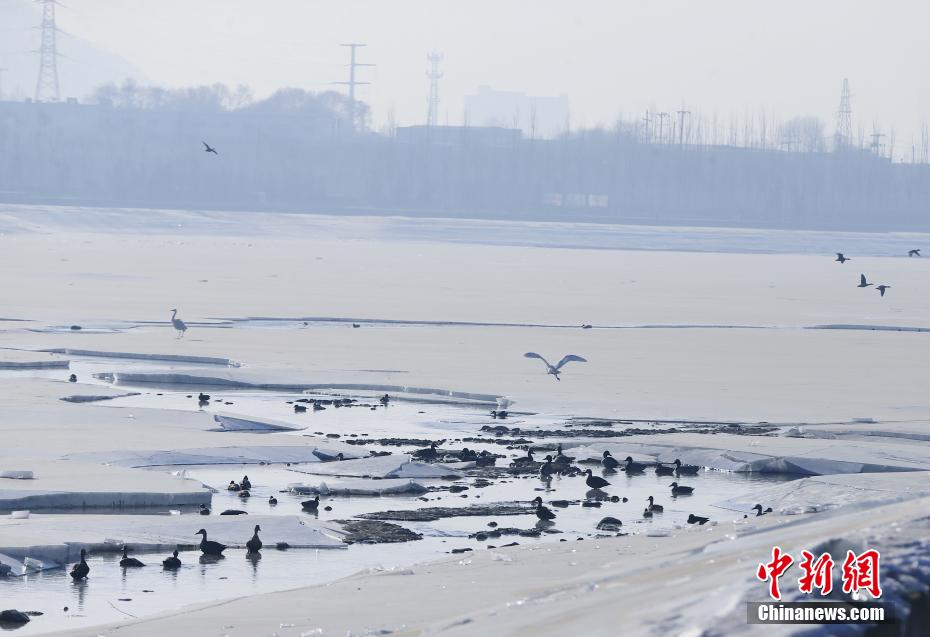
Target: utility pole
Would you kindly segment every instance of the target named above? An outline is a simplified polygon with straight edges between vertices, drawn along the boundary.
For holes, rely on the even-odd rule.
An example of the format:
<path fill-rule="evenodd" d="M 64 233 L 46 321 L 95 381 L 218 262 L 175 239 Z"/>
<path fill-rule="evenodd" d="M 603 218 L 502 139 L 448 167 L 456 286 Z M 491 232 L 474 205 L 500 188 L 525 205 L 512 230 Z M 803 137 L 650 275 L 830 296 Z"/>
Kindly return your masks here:
<path fill-rule="evenodd" d="M 427 76 L 430 81 L 427 120 L 427 126 L 432 127 L 436 125 L 438 120 L 439 92 L 439 80 L 443 75 L 439 69 L 439 64 L 444 58 L 443 54 L 438 52 L 431 52 L 427 54 L 427 59 L 430 64 L 430 68 L 427 72 Z"/>
<path fill-rule="evenodd" d="M 682 146 L 683 144 L 684 122 L 684 118 L 687 114 L 690 118 L 691 112 L 682 108 L 682 109 L 675 112 L 679 115 L 679 145 Z"/>
<path fill-rule="evenodd" d="M 40 57 L 38 75 L 34 100 L 39 101 L 60 101 L 57 65 L 57 54 L 56 40 L 57 28 L 55 22 L 55 7 L 58 0 L 36 0 L 42 4 L 43 14 L 42 21 L 40 25 L 41 35 L 41 45 L 38 51 Z"/>
<path fill-rule="evenodd" d="M 3 83 L 2 81 L 3 77 L 3 73 L 9 70 L 8 68 L 4 67 L 0 67 L 0 101 L 4 100 L 3 99 Z"/>
<path fill-rule="evenodd" d="M 882 155 L 883 145 L 881 139 L 887 135 L 876 130 L 871 134 L 872 141 L 870 147 L 875 154 L 880 156 Z"/>
<path fill-rule="evenodd" d="M 348 85 L 349 111 L 350 124 L 353 132 L 357 130 L 357 115 L 356 110 L 355 87 L 359 85 L 367 85 L 371 83 L 356 80 L 356 67 L 371 67 L 375 64 L 358 63 L 356 60 L 356 49 L 367 46 L 365 43 L 346 43 L 339 46 L 350 47 L 349 80 L 345 82 L 332 82 L 335 84 L 344 85 Z"/>
<path fill-rule="evenodd" d="M 660 144 L 664 143 L 664 126 L 665 120 L 669 118 L 670 114 L 667 112 L 660 112 L 655 115 L 659 118 L 659 142 Z"/>
<path fill-rule="evenodd" d="M 648 144 L 651 140 L 651 133 L 650 124 L 653 120 L 647 108 L 645 115 L 642 119 L 644 123 L 644 142 Z"/>
<path fill-rule="evenodd" d="M 844 77 L 840 103 L 836 116 L 836 125 L 834 143 L 834 150 L 848 150 L 851 144 L 852 126 L 851 115 L 852 115 L 849 84 L 848 78 Z"/>

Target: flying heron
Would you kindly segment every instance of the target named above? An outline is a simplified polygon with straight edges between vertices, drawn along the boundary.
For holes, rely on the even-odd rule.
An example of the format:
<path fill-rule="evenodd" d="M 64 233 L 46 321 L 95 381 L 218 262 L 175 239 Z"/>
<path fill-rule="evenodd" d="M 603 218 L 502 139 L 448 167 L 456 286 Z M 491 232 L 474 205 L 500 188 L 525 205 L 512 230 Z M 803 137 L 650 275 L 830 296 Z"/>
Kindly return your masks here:
<path fill-rule="evenodd" d="M 568 363 L 573 361 L 582 362 L 587 362 L 587 359 L 573 354 L 569 354 L 565 356 L 554 366 L 547 361 L 544 357 L 537 353 L 533 352 L 528 352 L 523 355 L 527 358 L 533 358 L 541 360 L 546 365 L 547 373 L 554 376 L 557 381 L 561 379 L 559 377 L 561 368 Z"/>

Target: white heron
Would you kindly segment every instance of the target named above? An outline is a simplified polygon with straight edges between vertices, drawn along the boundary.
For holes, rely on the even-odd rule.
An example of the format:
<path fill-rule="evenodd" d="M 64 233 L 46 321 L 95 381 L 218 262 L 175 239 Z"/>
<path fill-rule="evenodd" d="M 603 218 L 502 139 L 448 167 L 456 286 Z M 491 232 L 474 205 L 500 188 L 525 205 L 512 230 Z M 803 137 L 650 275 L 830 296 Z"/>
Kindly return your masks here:
<path fill-rule="evenodd" d="M 186 332 L 187 328 L 186 324 L 181 319 L 177 318 L 177 309 L 171 309 L 172 313 L 171 320 L 173 326 L 178 332 L 178 338 L 182 338 L 185 332 Z"/>
<path fill-rule="evenodd" d="M 544 357 L 537 353 L 533 352 L 528 352 L 523 355 L 527 358 L 532 358 L 539 359 L 547 366 L 547 373 L 554 376 L 557 381 L 560 380 L 559 376 L 561 368 L 568 363 L 573 361 L 582 362 L 587 362 L 587 359 L 573 354 L 569 354 L 565 356 L 555 365 L 550 364 Z"/>

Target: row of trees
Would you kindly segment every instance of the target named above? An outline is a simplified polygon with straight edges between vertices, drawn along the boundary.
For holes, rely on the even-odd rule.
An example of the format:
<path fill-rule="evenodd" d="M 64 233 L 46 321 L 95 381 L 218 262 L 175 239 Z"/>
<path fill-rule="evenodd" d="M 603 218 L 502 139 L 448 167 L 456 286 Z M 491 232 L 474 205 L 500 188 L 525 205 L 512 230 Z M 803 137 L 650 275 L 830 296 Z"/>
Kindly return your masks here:
<path fill-rule="evenodd" d="M 887 229 L 930 229 L 930 166 L 893 163 L 868 150 L 828 153 L 821 122 L 799 119 L 778 126 L 799 141 L 791 150 L 771 143 L 731 144 L 733 139 L 697 135 L 661 141 L 645 138 L 638 122 L 620 120 L 615 127 L 568 130 L 555 139 L 535 139 L 464 126 L 425 134 L 377 134 L 352 122 L 352 108 L 341 94 L 285 89 L 264 100 L 255 100 L 246 89 L 220 86 L 170 90 L 126 84 L 98 89 L 89 104 L 44 104 L 0 102 L 0 196 L 1 200 L 99 205 L 235 209 L 271 209 L 322 212 L 359 211 L 433 215 L 655 223 Z M 369 118 L 366 105 L 355 104 L 356 122 Z M 220 151 L 218 157 L 204 153 L 201 140 L 208 141 Z M 758 127 L 746 129 L 747 140 L 758 135 Z"/>

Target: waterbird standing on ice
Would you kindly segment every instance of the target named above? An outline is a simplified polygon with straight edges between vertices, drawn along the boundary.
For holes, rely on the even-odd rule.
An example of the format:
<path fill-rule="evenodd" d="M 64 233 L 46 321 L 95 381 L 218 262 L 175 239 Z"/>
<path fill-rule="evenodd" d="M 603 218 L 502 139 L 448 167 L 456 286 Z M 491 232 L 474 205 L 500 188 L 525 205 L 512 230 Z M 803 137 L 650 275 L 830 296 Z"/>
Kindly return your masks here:
<path fill-rule="evenodd" d="M 604 450 L 601 465 L 606 469 L 611 470 L 615 470 L 620 464 L 620 462 L 614 458 L 608 450 Z"/>
<path fill-rule="evenodd" d="M 531 503 L 535 505 L 535 511 L 536 515 L 540 520 L 549 521 L 555 519 L 556 515 L 552 510 L 542 505 L 544 504 L 541 497 L 537 496 Z"/>
<path fill-rule="evenodd" d="M 761 504 L 756 504 L 752 509 L 756 511 L 756 517 L 762 516 L 766 513 L 771 513 L 773 508 L 769 507 L 764 510 Z"/>
<path fill-rule="evenodd" d="M 594 476 L 591 469 L 587 469 L 585 473 L 586 473 L 586 485 L 592 489 L 601 489 L 606 486 L 609 486 L 610 483 L 606 480 L 598 476 Z"/>
<path fill-rule="evenodd" d="M 560 380 L 561 368 L 569 362 L 577 361 L 578 362 L 589 362 L 585 358 L 572 354 L 566 355 L 554 366 L 547 361 L 544 357 L 534 352 L 526 352 L 523 357 L 539 359 L 547 366 L 547 374 L 553 375 L 556 380 Z"/>
<path fill-rule="evenodd" d="M 86 562 L 86 550 L 81 548 L 80 555 L 80 562 L 74 565 L 70 571 L 70 575 L 74 581 L 78 581 L 82 579 L 86 579 L 88 576 L 90 568 Z"/>
<path fill-rule="evenodd" d="M 845 257 L 843 253 L 839 252 L 835 254 L 837 258 L 835 260 L 836 262 L 845 263 L 845 261 L 851 260 L 847 257 Z"/>
<path fill-rule="evenodd" d="M 179 550 L 174 550 L 172 556 L 167 558 L 162 562 L 164 569 L 172 570 L 177 569 L 181 567 L 181 561 L 178 557 Z"/>
<path fill-rule="evenodd" d="M 912 249 L 908 251 L 908 256 L 911 257 L 919 257 L 921 256 L 920 251 L 920 249 Z"/>
<path fill-rule="evenodd" d="M 673 482 L 670 486 L 672 490 L 672 495 L 691 495 L 693 492 L 693 487 L 684 486 L 680 486 L 677 482 Z"/>
<path fill-rule="evenodd" d="M 872 285 L 871 283 L 868 283 L 866 278 L 864 274 L 860 274 L 860 282 L 858 286 L 856 287 L 863 288 L 868 287 Z"/>
<path fill-rule="evenodd" d="M 648 511 L 654 512 L 663 512 L 665 508 L 661 505 L 655 504 L 653 496 L 649 496 L 647 499 L 649 503 Z"/>
<path fill-rule="evenodd" d="M 123 546 L 122 558 L 119 563 L 121 567 L 126 568 L 132 568 L 143 567 L 144 565 L 139 559 L 133 558 L 128 557 L 128 545 Z"/>
<path fill-rule="evenodd" d="M 217 151 L 212 147 L 204 141 L 202 141 L 202 142 L 205 147 L 205 152 L 210 153 L 214 153 L 212 154 L 218 155 Z"/>
<path fill-rule="evenodd" d="M 172 309 L 172 315 L 171 320 L 173 327 L 177 330 L 178 334 L 178 338 L 182 338 L 187 329 L 186 324 L 181 319 L 177 318 L 178 309 Z"/>
<path fill-rule="evenodd" d="M 263 544 L 259 537 L 258 532 L 261 530 L 259 525 L 255 525 L 253 535 L 251 539 L 246 543 L 247 551 L 249 553 L 257 553 L 262 549 Z"/>
<path fill-rule="evenodd" d="M 883 297 L 884 295 L 886 290 L 891 288 L 892 286 L 882 284 L 884 285 L 877 285 L 875 289 L 879 291 L 881 296 Z"/>
<path fill-rule="evenodd" d="M 201 529 L 194 534 L 198 534 L 202 535 L 202 539 L 199 545 L 200 550 L 206 555 L 221 556 L 223 551 L 227 548 L 226 545 L 213 541 L 207 539 L 207 532 L 205 529 Z"/>
<path fill-rule="evenodd" d="M 675 459 L 674 463 L 676 468 L 675 469 L 675 473 L 678 475 L 697 475 L 700 469 L 700 467 L 693 465 L 687 465 L 681 463 L 680 459 Z"/>
<path fill-rule="evenodd" d="M 687 522 L 690 524 L 696 524 L 703 525 L 710 520 L 706 517 L 697 516 L 693 514 L 689 514 Z"/>

